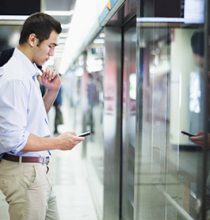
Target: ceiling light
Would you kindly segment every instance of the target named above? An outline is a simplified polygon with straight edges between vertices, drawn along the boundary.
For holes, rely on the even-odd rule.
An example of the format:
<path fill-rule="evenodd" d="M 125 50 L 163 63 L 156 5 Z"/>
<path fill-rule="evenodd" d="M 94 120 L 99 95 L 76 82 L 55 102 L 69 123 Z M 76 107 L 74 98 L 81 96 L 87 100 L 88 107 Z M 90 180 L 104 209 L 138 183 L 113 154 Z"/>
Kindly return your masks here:
<path fill-rule="evenodd" d="M 103 39 L 97 38 L 99 39 L 96 39 L 92 42 L 95 44 L 104 44 L 105 40 Z"/>
<path fill-rule="evenodd" d="M 0 18 L 0 20 L 19 20 L 23 21 L 27 19 L 29 17 L 27 16 L 13 15 L 1 15 Z"/>
<path fill-rule="evenodd" d="M 69 10 L 71 11 L 45 11 L 45 13 L 50 15 L 53 16 L 71 16 L 73 14 L 73 10 Z"/>
<path fill-rule="evenodd" d="M 101 32 L 103 33 L 100 33 L 99 37 L 101 38 L 105 38 L 105 33 Z"/>
<path fill-rule="evenodd" d="M 66 24 L 61 24 L 62 29 L 69 29 L 70 25 L 70 23 Z"/>
<path fill-rule="evenodd" d="M 66 38 L 68 35 L 68 33 L 61 33 L 59 36 L 59 38 Z"/>
<path fill-rule="evenodd" d="M 107 0 L 99 0 L 101 1 L 95 0 L 87 1 L 81 0 L 77 0 L 76 3 L 73 17 L 72 18 L 71 26 L 69 30 L 69 34 L 67 38 L 61 63 L 60 62 L 59 72 L 64 73 L 68 70 L 69 66 L 73 63 L 74 60 L 79 54 L 83 48 L 82 47 L 86 44 L 88 44 L 91 39 L 89 38 L 92 37 L 92 33 L 96 33 L 100 27 L 100 25 L 98 19 L 99 16 L 103 10 Z M 65 58 L 68 57 L 68 59 Z"/>
<path fill-rule="evenodd" d="M 66 39 L 64 38 L 60 39 L 58 39 L 58 43 L 60 47 L 60 43 L 61 44 L 65 43 Z"/>

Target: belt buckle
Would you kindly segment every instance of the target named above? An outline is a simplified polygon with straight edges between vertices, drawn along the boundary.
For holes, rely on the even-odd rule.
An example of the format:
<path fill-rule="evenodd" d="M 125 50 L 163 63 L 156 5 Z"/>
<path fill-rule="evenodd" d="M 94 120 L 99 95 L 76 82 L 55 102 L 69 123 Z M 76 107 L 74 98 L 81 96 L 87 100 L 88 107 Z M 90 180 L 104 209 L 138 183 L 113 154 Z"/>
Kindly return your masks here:
<path fill-rule="evenodd" d="M 42 162 L 43 166 L 44 164 L 48 165 L 49 163 L 49 157 L 43 157 L 42 160 L 43 158 Z"/>

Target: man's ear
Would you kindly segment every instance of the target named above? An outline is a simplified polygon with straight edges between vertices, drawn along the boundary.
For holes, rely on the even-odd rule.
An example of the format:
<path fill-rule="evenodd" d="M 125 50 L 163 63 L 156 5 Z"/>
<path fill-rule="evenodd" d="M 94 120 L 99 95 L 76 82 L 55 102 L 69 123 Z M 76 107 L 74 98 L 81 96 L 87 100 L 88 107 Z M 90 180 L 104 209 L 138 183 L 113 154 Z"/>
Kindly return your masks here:
<path fill-rule="evenodd" d="M 38 40 L 35 34 L 33 33 L 31 35 L 30 33 L 28 40 L 28 44 L 31 46 L 29 47 L 34 47 L 38 45 Z"/>

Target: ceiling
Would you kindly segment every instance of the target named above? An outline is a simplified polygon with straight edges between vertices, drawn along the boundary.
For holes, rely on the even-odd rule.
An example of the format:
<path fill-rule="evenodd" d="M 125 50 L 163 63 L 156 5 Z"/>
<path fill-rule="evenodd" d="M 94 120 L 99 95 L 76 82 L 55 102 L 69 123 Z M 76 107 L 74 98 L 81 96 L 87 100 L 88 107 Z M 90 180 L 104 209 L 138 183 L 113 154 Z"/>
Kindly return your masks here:
<path fill-rule="evenodd" d="M 68 71 L 69 67 L 72 65 L 74 60 L 84 48 L 86 44 L 90 43 L 92 35 L 96 33 L 100 27 L 98 21 L 98 16 L 104 8 L 105 4 L 107 0 L 53 0 L 42 0 L 42 11 L 43 11 L 53 16 L 62 23 L 62 32 L 59 37 L 58 46 L 55 51 L 53 62 L 54 68 L 58 70 L 62 74 Z M 56 11 L 64 15 L 55 15 L 52 11 Z M 64 14 L 68 11 L 67 15 Z"/>
<path fill-rule="evenodd" d="M 91 41 L 92 35 L 98 32 L 101 27 L 98 21 L 98 15 L 104 8 L 105 2 L 108 0 L 92 0 L 88 1 L 82 0 L 29 0 L 21 0 L 17 1 L 11 0 L 1 0 L 1 5 L 5 7 L 0 7 L 0 51 L 9 47 L 15 47 L 18 42 L 20 30 L 23 23 L 28 16 L 29 15 L 40 10 L 51 15 L 59 21 L 61 22 L 62 30 L 58 40 L 58 45 L 55 50 L 54 56 L 49 61 L 46 65 L 53 65 L 54 68 L 61 73 L 65 73 L 68 69 L 74 60 L 85 46 Z"/>
<path fill-rule="evenodd" d="M 62 26 L 62 32 L 60 35 L 58 43 L 59 46 L 56 48 L 55 53 L 54 59 L 55 65 L 59 65 L 61 58 L 62 57 L 65 44 L 68 34 L 71 21 L 74 13 L 74 9 L 76 1 L 77 0 L 42 0 L 42 2 L 41 11 L 45 12 L 51 15 L 59 21 L 61 21 L 60 22 Z"/>

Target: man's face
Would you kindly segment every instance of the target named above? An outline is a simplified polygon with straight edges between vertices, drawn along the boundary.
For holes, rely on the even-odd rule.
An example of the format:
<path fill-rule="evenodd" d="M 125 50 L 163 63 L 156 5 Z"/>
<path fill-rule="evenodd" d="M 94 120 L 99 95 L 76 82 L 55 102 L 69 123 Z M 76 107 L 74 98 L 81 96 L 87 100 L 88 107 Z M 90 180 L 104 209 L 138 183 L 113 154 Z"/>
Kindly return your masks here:
<path fill-rule="evenodd" d="M 37 42 L 37 47 L 34 48 L 34 54 L 33 61 L 37 64 L 41 66 L 48 60 L 49 60 L 50 56 L 53 56 L 54 54 L 54 50 L 57 45 L 58 34 L 54 31 L 52 31 L 48 39 L 43 41 L 40 43 Z"/>
<path fill-rule="evenodd" d="M 196 65 L 198 65 L 199 68 L 203 71 L 204 71 L 205 65 L 205 60 L 204 56 L 202 56 L 198 54 L 195 54 L 194 52 L 193 57 L 194 61 Z M 207 62 L 207 66 L 208 64 L 207 69 L 209 72 L 210 70 L 210 62 Z M 210 45 L 208 48 L 208 56 L 210 56 Z"/>
<path fill-rule="evenodd" d="M 198 65 L 203 71 L 204 65 L 204 58 L 202 56 L 195 54 L 194 55 L 194 61 L 196 65 Z"/>

